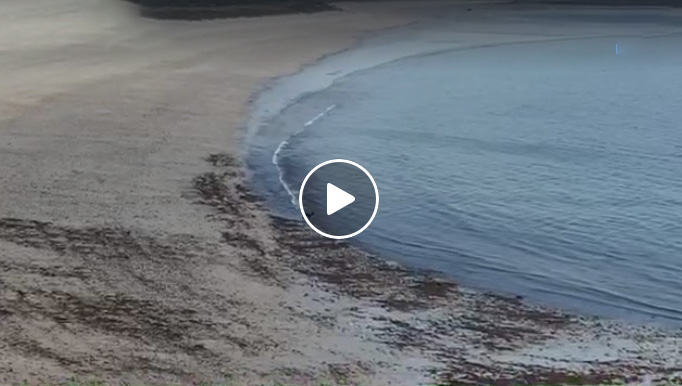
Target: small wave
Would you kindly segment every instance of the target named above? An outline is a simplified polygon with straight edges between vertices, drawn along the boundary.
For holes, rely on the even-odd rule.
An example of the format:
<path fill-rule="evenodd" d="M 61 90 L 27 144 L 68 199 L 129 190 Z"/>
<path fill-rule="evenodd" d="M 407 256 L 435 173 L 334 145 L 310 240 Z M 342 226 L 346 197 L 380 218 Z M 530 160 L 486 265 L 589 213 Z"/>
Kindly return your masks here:
<path fill-rule="evenodd" d="M 313 124 L 318 120 L 326 115 L 337 106 L 334 104 L 329 106 L 323 111 L 305 123 L 304 126 L 305 127 L 311 126 Z M 301 132 L 300 130 L 297 134 Z"/>
<path fill-rule="evenodd" d="M 283 172 L 279 164 L 279 154 L 284 147 L 289 144 L 289 138 L 281 142 L 273 154 L 272 159 L 272 164 L 276 167 L 278 174 L 279 181 L 291 198 L 292 205 L 296 205 L 296 195 L 288 186 L 284 180 Z"/>
<path fill-rule="evenodd" d="M 279 162 L 279 156 L 282 150 L 289 144 L 291 139 L 297 135 L 301 134 L 306 128 L 312 125 L 320 119 L 327 115 L 331 111 L 336 108 L 336 104 L 332 104 L 323 111 L 305 123 L 302 129 L 294 133 L 279 144 L 273 154 L 271 162 L 276 167 L 279 177 L 280 184 L 282 185 L 291 198 L 292 205 L 296 206 L 298 205 L 297 200 L 299 193 L 298 191 L 294 192 L 286 183 L 284 180 L 284 174 Z"/>

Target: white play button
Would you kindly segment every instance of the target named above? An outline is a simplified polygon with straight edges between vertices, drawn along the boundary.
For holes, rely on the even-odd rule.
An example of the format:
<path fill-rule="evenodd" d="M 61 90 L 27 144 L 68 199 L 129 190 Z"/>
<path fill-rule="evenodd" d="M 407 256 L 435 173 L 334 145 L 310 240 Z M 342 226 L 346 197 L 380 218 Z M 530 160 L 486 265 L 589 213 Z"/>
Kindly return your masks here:
<path fill-rule="evenodd" d="M 330 215 L 347 206 L 355 201 L 355 197 L 339 188 L 331 183 L 327 183 L 327 215 Z"/>
<path fill-rule="evenodd" d="M 299 192 L 299 205 L 301 213 L 305 221 L 314 231 L 323 236 L 334 239 L 345 239 L 358 235 L 368 227 L 377 213 L 379 201 L 379 193 L 375 182 L 369 172 L 360 165 L 352 161 L 340 159 L 334 159 L 319 164 L 308 173 L 302 183 Z"/>

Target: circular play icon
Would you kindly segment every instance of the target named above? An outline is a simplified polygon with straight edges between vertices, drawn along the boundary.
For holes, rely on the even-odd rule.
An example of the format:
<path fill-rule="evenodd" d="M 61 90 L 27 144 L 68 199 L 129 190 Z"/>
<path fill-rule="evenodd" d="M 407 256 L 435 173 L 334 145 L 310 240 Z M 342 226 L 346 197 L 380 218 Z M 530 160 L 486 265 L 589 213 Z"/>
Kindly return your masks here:
<path fill-rule="evenodd" d="M 299 205 L 303 216 L 307 224 L 320 235 L 335 239 L 346 239 L 357 235 L 368 227 L 377 213 L 379 202 L 379 195 L 375 181 L 366 169 L 354 162 L 341 159 L 337 159 L 324 162 L 318 165 L 310 171 L 303 181 L 299 195 Z"/>

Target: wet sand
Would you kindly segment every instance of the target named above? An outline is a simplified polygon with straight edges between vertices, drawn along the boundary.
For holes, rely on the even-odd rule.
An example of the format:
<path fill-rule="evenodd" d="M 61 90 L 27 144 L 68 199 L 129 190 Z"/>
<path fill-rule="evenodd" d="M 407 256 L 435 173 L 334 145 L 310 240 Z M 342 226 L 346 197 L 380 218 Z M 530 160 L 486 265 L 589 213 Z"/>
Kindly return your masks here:
<path fill-rule="evenodd" d="M 671 374 L 682 368 L 682 338 L 672 333 L 579 318 L 524 304 L 518 300 L 471 292 L 428 273 L 414 273 L 342 244 L 321 239 L 298 224 L 272 217 L 248 188 L 248 177 L 242 163 L 243 124 L 252 95 L 274 77 L 289 74 L 323 55 L 349 47 L 369 31 L 409 23 L 415 9 L 434 5 L 422 2 L 342 4 L 343 12 L 192 22 L 140 19 L 134 5 L 102 0 L 36 0 L 29 3 L 0 1 L 0 69 L 5 76 L 0 81 L 0 348 L 0 383 L 59 381 L 72 376 L 116 381 L 182 383 L 231 379 L 301 381 L 308 379 L 360 380 L 369 385 L 414 385 L 437 377 L 445 381 L 493 381 L 502 384 L 511 379 L 592 380 L 648 373 Z"/>

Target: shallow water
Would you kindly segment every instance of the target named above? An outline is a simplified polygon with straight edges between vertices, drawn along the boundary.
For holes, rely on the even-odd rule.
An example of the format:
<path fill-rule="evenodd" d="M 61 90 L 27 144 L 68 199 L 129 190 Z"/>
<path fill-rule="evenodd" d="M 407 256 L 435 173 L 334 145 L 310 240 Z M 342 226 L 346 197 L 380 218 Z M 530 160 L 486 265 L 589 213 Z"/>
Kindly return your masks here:
<path fill-rule="evenodd" d="M 307 172 L 318 163 L 337 157 L 359 162 L 373 174 L 382 196 L 376 221 L 355 241 L 367 248 L 417 268 L 436 269 L 472 287 L 526 296 L 531 300 L 595 315 L 682 325 L 682 49 L 682 35 L 655 38 L 604 38 L 507 45 L 443 53 L 401 60 L 345 77 L 327 90 L 305 97 L 273 120 L 269 128 L 286 127 L 297 133 L 279 148 L 277 168 L 261 159 L 252 159 L 260 185 L 281 214 L 298 216 L 289 196 L 279 183 L 280 177 L 294 196 Z"/>

